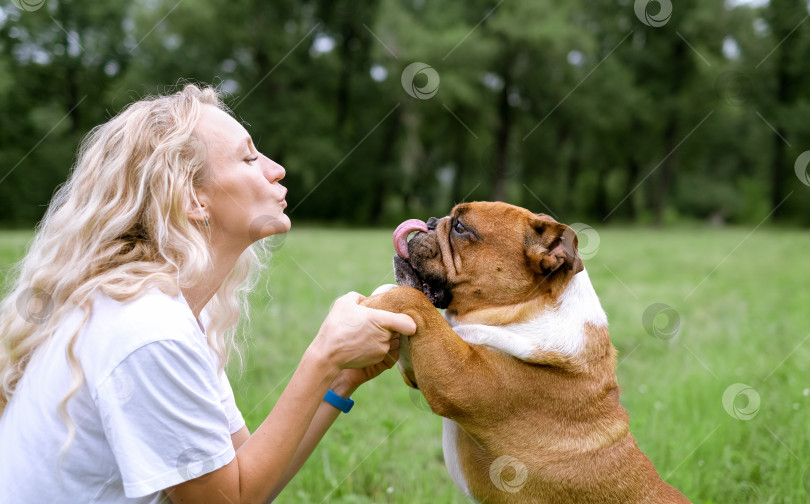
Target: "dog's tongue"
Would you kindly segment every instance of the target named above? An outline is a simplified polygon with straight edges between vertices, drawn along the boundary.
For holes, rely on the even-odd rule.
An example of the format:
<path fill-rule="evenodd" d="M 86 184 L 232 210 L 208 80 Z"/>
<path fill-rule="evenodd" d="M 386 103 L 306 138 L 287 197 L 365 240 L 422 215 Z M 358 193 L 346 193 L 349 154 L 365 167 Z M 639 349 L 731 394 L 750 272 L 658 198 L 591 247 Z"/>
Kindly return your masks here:
<path fill-rule="evenodd" d="M 417 219 L 409 219 L 398 226 L 394 232 L 393 237 L 394 248 L 397 254 L 404 259 L 409 259 L 409 254 L 407 244 L 407 238 L 410 233 L 414 231 L 428 232 L 428 228 L 426 223 Z"/>

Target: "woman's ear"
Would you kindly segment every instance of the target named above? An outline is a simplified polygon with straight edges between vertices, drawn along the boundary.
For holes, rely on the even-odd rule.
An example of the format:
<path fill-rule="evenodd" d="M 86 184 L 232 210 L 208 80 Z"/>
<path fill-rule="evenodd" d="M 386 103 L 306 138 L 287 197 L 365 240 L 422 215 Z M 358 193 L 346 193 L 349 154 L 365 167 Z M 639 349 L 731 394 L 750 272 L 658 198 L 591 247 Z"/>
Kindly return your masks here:
<path fill-rule="evenodd" d="M 207 227 L 209 224 L 210 216 L 208 206 L 208 194 L 203 190 L 192 191 L 192 199 L 190 207 L 187 211 L 187 217 L 191 222 L 203 225 Z"/>

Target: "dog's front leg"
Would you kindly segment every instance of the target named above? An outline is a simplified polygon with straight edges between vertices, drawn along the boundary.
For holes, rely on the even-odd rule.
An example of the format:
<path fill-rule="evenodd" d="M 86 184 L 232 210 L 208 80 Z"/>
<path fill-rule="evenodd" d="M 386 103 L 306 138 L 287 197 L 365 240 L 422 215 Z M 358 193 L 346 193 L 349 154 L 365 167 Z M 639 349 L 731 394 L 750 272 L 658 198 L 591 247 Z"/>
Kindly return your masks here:
<path fill-rule="evenodd" d="M 470 345 L 457 335 L 423 293 L 410 287 L 398 287 L 368 298 L 362 303 L 368 307 L 406 314 L 412 317 L 418 327 L 416 333 L 408 338 L 408 347 L 414 372 L 411 385 L 420 389 L 434 412 L 444 417 L 457 419 L 475 411 L 480 411 L 487 397 L 479 392 L 492 388 L 500 379 L 495 370 L 503 366 L 492 366 L 492 360 L 501 357 L 497 353 L 488 351 L 477 345 Z"/>

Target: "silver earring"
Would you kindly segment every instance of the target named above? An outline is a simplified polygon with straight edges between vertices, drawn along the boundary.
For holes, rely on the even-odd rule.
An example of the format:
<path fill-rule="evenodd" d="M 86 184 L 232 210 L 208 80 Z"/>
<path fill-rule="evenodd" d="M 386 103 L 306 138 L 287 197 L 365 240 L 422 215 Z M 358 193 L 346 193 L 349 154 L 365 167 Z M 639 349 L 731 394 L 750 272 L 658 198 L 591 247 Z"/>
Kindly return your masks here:
<path fill-rule="evenodd" d="M 204 223 L 205 227 L 209 227 L 209 221 L 206 217 Z"/>

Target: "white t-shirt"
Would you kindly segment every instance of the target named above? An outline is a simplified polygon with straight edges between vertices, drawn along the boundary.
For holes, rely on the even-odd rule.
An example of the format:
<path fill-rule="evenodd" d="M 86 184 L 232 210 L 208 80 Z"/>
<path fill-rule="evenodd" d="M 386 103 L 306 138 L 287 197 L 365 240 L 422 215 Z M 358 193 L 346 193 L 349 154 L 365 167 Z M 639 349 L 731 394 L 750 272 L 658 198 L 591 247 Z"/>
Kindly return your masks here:
<path fill-rule="evenodd" d="M 56 409 L 71 386 L 72 377 L 66 356 L 66 345 L 83 316 L 78 309 L 66 317 L 50 342 L 37 349 L 0 421 L 0 501 L 18 504 L 65 503 L 146 503 L 169 502 L 161 490 L 215 470 L 231 462 L 235 454 L 230 436 L 246 424 L 236 406 L 232 390 L 225 373 L 217 373 L 217 360 L 184 297 L 173 298 L 154 288 L 136 299 L 121 303 L 97 292 L 92 313 L 76 344 L 76 354 L 84 372 L 84 383 L 68 404 L 69 413 L 78 430 L 62 461 L 61 472 L 57 472 L 57 456 L 69 432 Z"/>

